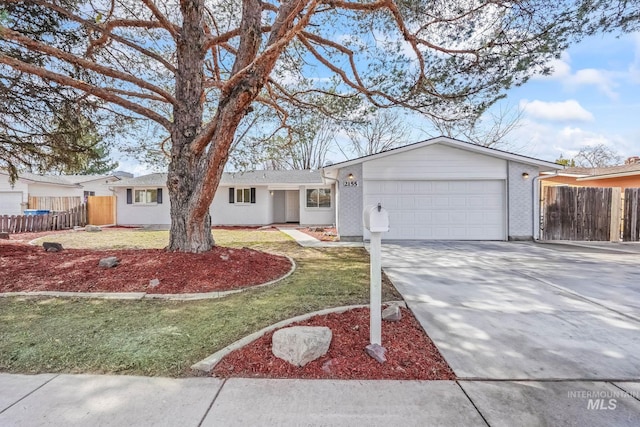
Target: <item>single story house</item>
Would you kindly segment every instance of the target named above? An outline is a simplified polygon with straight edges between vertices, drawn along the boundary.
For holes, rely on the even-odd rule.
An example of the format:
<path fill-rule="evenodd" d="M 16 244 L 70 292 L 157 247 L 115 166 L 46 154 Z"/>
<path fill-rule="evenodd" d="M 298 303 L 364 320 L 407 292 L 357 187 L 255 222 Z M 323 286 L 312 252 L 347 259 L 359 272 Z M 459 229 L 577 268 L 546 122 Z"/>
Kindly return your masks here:
<path fill-rule="evenodd" d="M 529 240 L 538 235 L 538 175 L 542 172 L 562 169 L 561 165 L 500 150 L 480 146 L 445 137 L 437 137 L 428 140 L 329 166 L 322 169 L 325 180 L 336 184 L 336 222 L 340 238 L 344 240 L 367 240 L 369 236 L 363 228 L 362 212 L 364 207 L 380 204 L 389 212 L 390 230 L 382 235 L 382 239 L 471 240 Z"/>
<path fill-rule="evenodd" d="M 0 215 L 21 215 L 25 209 L 29 209 L 29 198 L 52 198 L 75 197 L 86 201 L 86 196 L 101 195 L 113 195 L 106 184 L 110 184 L 120 179 L 117 175 L 41 175 L 24 172 L 19 174 L 19 178 L 14 184 L 10 184 L 9 175 L 6 171 L 0 170 Z"/>
<path fill-rule="evenodd" d="M 569 167 L 557 172 L 544 174 L 541 178 L 544 186 L 553 185 L 564 185 L 584 187 L 618 187 L 623 189 L 628 188 L 640 188 L 640 157 L 634 156 L 627 159 L 624 165 L 591 168 L 577 167 Z"/>
<path fill-rule="evenodd" d="M 266 225 L 274 223 L 296 223 L 302 225 L 336 225 L 341 239 L 359 241 L 369 237 L 363 226 L 362 213 L 365 206 L 380 204 L 389 211 L 391 230 L 383 235 L 384 239 L 487 240 L 507 240 L 530 239 L 536 235 L 538 213 L 538 177 L 540 173 L 563 169 L 554 163 L 468 143 L 445 137 L 438 137 L 380 153 L 328 166 L 319 171 L 256 171 L 223 175 L 210 209 L 213 225 Z M 117 224 L 122 225 L 170 226 L 168 198 L 166 194 L 166 174 L 152 174 L 119 181 L 110 185 L 117 197 Z"/>
<path fill-rule="evenodd" d="M 331 183 L 325 183 L 320 171 L 296 170 L 282 171 L 253 171 L 238 173 L 224 173 L 210 208 L 213 225 L 243 225 L 252 226 L 279 223 L 294 223 L 302 225 L 335 225 L 335 186 Z M 153 174 L 122 180 L 110 185 L 116 197 L 116 220 L 118 225 L 168 228 L 170 224 L 170 208 L 166 185 L 167 173 L 155 173 Z"/>

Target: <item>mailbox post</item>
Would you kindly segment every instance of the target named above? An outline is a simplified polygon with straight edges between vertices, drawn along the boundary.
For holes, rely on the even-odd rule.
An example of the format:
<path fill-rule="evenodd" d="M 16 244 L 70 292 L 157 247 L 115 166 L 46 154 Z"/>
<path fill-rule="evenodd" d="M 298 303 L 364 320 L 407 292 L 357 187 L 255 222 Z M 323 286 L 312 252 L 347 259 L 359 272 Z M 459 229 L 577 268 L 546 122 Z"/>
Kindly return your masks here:
<path fill-rule="evenodd" d="M 370 349 L 373 345 L 373 352 L 376 352 L 376 344 L 380 349 L 382 346 L 381 329 L 381 233 L 389 231 L 389 222 L 388 213 L 379 202 L 377 206 L 367 206 L 363 212 L 363 221 L 365 226 L 369 231 L 371 236 L 370 239 L 370 346 L 367 347 L 367 352 L 371 354 Z M 382 353 L 381 360 L 371 355 L 380 361 L 384 361 L 384 349 L 382 348 Z"/>

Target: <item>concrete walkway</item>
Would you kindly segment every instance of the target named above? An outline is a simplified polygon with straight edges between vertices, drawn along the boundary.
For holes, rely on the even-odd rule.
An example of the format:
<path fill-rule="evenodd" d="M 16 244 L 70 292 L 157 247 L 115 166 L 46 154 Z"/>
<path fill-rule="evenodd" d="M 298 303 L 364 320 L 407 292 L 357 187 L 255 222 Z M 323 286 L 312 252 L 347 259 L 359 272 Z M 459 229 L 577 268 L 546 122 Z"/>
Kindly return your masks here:
<path fill-rule="evenodd" d="M 286 234 L 294 239 L 300 246 L 305 247 L 362 247 L 364 246 L 363 242 L 327 242 L 319 240 L 314 237 L 300 231 L 294 228 L 282 227 L 278 227 L 278 230 Z"/>
<path fill-rule="evenodd" d="M 636 426 L 640 411 L 640 383 L 578 382 L 409 381 L 346 381 L 188 378 L 184 379 L 83 375 L 22 375 L 0 374 L 0 426 L 222 426 L 391 426 L 395 425 L 412 426 L 538 426 L 542 425 L 619 426 Z"/>

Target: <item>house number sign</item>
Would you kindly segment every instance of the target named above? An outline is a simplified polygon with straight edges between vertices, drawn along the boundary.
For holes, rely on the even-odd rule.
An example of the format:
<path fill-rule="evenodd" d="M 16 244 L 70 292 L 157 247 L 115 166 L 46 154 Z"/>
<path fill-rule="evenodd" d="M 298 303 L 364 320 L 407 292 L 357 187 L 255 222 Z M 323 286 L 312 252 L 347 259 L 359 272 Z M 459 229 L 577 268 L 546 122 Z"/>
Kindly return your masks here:
<path fill-rule="evenodd" d="M 358 185 L 358 181 L 344 181 L 344 186 L 347 187 L 357 187 Z"/>

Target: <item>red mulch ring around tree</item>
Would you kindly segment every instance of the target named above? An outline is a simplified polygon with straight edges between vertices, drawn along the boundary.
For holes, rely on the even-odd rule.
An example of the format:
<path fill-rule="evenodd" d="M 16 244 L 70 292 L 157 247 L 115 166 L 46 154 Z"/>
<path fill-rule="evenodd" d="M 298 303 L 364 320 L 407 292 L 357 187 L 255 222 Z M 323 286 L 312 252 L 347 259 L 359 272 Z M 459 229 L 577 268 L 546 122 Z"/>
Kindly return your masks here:
<path fill-rule="evenodd" d="M 207 253 L 193 254 L 166 251 L 159 249 L 133 250 L 87 250 L 65 249 L 61 252 L 45 252 L 42 247 L 0 241 L 0 292 L 37 291 L 94 292 L 141 292 L 166 294 L 207 292 L 240 289 L 269 282 L 285 275 L 292 267 L 290 261 L 285 257 L 245 248 L 239 249 L 216 247 Z M 116 256 L 120 261 L 119 265 L 113 268 L 98 267 L 100 258 Z M 154 279 L 161 281 L 158 286 L 152 287 L 149 282 Z"/>
<path fill-rule="evenodd" d="M 402 320 L 395 322 L 382 322 L 382 344 L 386 349 L 387 362 L 380 364 L 365 353 L 365 348 L 369 343 L 369 308 L 361 308 L 339 314 L 337 313 L 314 317 L 308 320 L 296 323 L 289 326 L 328 326 L 332 331 L 333 337 L 329 350 L 326 355 L 301 367 L 294 366 L 274 356 L 271 351 L 271 342 L 273 333 L 269 333 L 250 344 L 225 356 L 212 372 L 212 376 L 225 377 L 294 378 L 317 379 L 358 379 L 367 380 L 382 379 L 405 380 L 453 380 L 457 377 L 408 309 L 402 309 Z"/>

